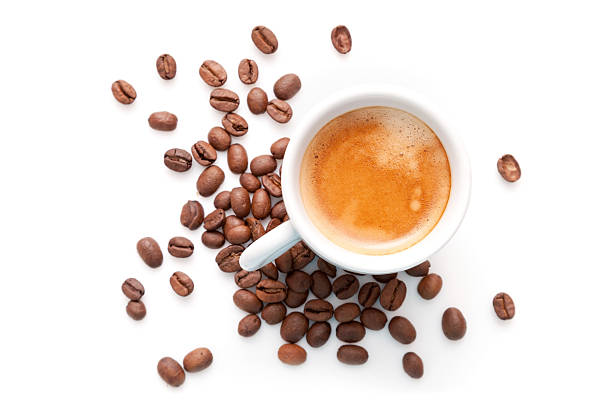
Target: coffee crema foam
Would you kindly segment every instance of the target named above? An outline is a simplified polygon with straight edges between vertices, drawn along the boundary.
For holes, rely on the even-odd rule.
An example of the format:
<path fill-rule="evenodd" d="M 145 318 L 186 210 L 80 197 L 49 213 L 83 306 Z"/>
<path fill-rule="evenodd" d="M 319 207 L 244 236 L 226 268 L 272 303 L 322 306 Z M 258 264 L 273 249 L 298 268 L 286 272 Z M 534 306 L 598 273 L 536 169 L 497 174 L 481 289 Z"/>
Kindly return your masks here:
<path fill-rule="evenodd" d="M 398 252 L 419 242 L 433 229 L 440 219 L 447 205 L 451 186 L 451 173 L 446 151 L 432 129 L 414 115 L 398 109 L 379 106 L 372 106 L 351 111 L 334 118 L 319 130 L 307 148 L 301 165 L 300 182 L 301 194 L 305 208 L 311 220 L 322 233 L 335 243 L 354 252 L 377 255 Z"/>

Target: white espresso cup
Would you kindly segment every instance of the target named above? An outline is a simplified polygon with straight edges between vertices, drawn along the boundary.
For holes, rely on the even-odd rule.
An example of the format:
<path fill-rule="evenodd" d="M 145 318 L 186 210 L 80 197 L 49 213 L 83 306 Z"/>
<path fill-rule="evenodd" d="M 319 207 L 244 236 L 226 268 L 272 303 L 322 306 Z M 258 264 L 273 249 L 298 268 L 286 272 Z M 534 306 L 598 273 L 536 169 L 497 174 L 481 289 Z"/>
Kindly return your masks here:
<path fill-rule="evenodd" d="M 348 271 L 371 274 L 381 274 L 401 271 L 419 264 L 443 247 L 452 237 L 462 222 L 469 203 L 471 184 L 471 174 L 469 158 L 461 140 L 449 132 L 438 112 L 421 98 L 402 88 L 379 85 L 364 85 L 342 91 L 317 104 L 298 125 L 291 138 L 284 156 L 282 172 L 282 189 L 285 206 L 290 219 L 264 235 L 245 249 L 240 258 L 240 265 L 245 270 L 255 270 L 272 261 L 301 240 L 321 258 Z M 451 173 L 451 186 L 449 199 L 441 219 L 427 236 L 409 248 L 389 254 L 371 255 L 348 250 L 329 239 L 316 227 L 305 210 L 300 187 L 300 173 L 304 152 L 311 141 L 322 127 L 331 120 L 349 111 L 368 106 L 382 106 L 400 109 L 417 116 L 435 132 L 446 151 Z"/>

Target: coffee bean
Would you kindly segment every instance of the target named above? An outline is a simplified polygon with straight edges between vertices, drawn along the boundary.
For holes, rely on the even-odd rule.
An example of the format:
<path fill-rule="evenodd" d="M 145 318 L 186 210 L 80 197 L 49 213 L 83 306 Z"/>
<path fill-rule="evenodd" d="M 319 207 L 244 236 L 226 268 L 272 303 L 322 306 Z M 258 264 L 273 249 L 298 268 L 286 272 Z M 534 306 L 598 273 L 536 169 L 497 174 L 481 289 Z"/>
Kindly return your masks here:
<path fill-rule="evenodd" d="M 300 241 L 290 249 L 290 251 L 292 258 L 292 268 L 295 270 L 304 268 L 307 265 L 314 259 L 314 253 L 306 245 L 303 241 Z"/>
<path fill-rule="evenodd" d="M 171 131 L 176 129 L 178 120 L 174 114 L 165 111 L 152 113 L 149 117 L 148 121 L 151 128 L 161 131 Z"/>
<path fill-rule="evenodd" d="M 298 312 L 293 312 L 285 317 L 281 325 L 280 332 L 282 338 L 286 341 L 290 343 L 295 343 L 299 341 L 306 333 L 308 329 L 308 320 L 302 313 Z"/>
<path fill-rule="evenodd" d="M 349 322 L 357 318 L 361 313 L 359 306 L 355 303 L 344 303 L 336 308 L 334 312 L 334 316 L 337 321 L 341 323 Z"/>
<path fill-rule="evenodd" d="M 252 174 L 256 176 L 262 176 L 272 172 L 276 169 L 277 163 L 273 156 L 269 155 L 262 155 L 258 156 L 251 160 L 250 167 Z"/>
<path fill-rule="evenodd" d="M 371 330 L 380 330 L 384 328 L 386 324 L 387 320 L 385 313 L 380 310 L 376 308 L 365 308 L 361 313 L 360 320 L 363 325 L 367 328 Z"/>
<path fill-rule="evenodd" d="M 421 277 L 426 276 L 429 272 L 430 266 L 431 266 L 429 261 L 424 261 L 424 262 L 405 271 L 408 275 L 415 277 Z"/>
<path fill-rule="evenodd" d="M 220 64 L 215 61 L 211 60 L 205 60 L 202 64 L 199 70 L 200 77 L 204 80 L 204 82 L 211 86 L 216 87 L 223 85 L 227 79 L 227 74 L 224 68 Z"/>
<path fill-rule="evenodd" d="M 222 169 L 215 165 L 212 165 L 207 168 L 203 170 L 198 179 L 196 185 L 198 191 L 203 197 L 208 197 L 215 193 L 219 187 L 223 182 L 225 178 L 225 175 Z"/>
<path fill-rule="evenodd" d="M 410 344 L 415 340 L 416 336 L 416 331 L 414 327 L 410 321 L 404 317 L 400 316 L 396 316 L 391 319 L 388 328 L 390 333 L 393 338 L 399 342 L 403 344 Z"/>
<path fill-rule="evenodd" d="M 260 312 L 262 308 L 262 303 L 253 292 L 245 289 L 238 289 L 233 296 L 233 300 L 236 306 L 245 312 L 255 314 Z"/>
<path fill-rule="evenodd" d="M 380 286 L 374 282 L 369 282 L 364 284 L 359 291 L 358 300 L 361 305 L 366 308 L 373 306 L 377 300 L 381 292 Z"/>
<path fill-rule="evenodd" d="M 336 328 L 336 337 L 340 340 L 349 343 L 354 343 L 362 340 L 365 335 L 365 329 L 362 323 L 355 321 L 345 322 L 339 324 Z"/>
<path fill-rule="evenodd" d="M 225 222 L 226 217 L 225 216 L 225 211 L 222 209 L 216 209 L 204 218 L 204 228 L 208 231 L 214 231 L 221 227 Z"/>
<path fill-rule="evenodd" d="M 123 80 L 118 80 L 112 83 L 111 90 L 113 95 L 117 101 L 123 104 L 131 104 L 135 99 L 137 95 L 133 87 L 127 82 Z M 267 99 L 266 104 L 267 106 Z"/>
<path fill-rule="evenodd" d="M 458 340 L 464 337 L 466 330 L 466 321 L 464 317 L 460 311 L 456 308 L 450 307 L 443 313 L 442 320 L 442 328 L 445 335 L 448 339 L 453 340 Z"/>
<path fill-rule="evenodd" d="M 175 387 L 182 385 L 185 379 L 185 373 L 183 369 L 178 362 L 173 359 L 169 357 L 164 357 L 158 362 L 157 369 L 159 376 L 168 384 Z"/>
<path fill-rule="evenodd" d="M 270 150 L 270 151 L 272 155 L 275 159 L 282 160 L 284 157 L 284 155 L 290 139 L 286 137 L 282 137 L 284 138 L 279 139 L 271 145 Z"/>
<path fill-rule="evenodd" d="M 326 343 L 329 338 L 331 334 L 331 325 L 327 322 L 315 322 L 308 330 L 306 336 L 307 343 L 312 347 L 316 348 L 322 346 Z"/>
<path fill-rule="evenodd" d="M 271 204 L 270 197 L 267 192 L 263 189 L 259 189 L 253 194 L 252 206 L 252 210 L 253 216 L 259 219 L 263 219 L 267 217 L 270 212 L 270 208 Z"/>
<path fill-rule="evenodd" d="M 129 316 L 133 319 L 138 321 L 143 319 L 146 315 L 146 308 L 143 302 L 139 300 L 130 300 L 126 307 L 126 311 Z"/>
<path fill-rule="evenodd" d="M 208 134 L 208 140 L 212 147 L 218 151 L 225 151 L 230 147 L 231 143 L 231 137 L 226 130 L 221 127 L 216 126 L 211 129 Z"/>
<path fill-rule="evenodd" d="M 218 88 L 213 90 L 210 95 L 209 102 L 212 107 L 217 110 L 224 112 L 232 112 L 238 108 L 240 101 L 238 95 L 234 92 L 230 90 L 222 88 Z"/>
<path fill-rule="evenodd" d="M 278 226 L 282 223 L 282 220 L 275 218 L 271 218 L 266 228 L 266 233 L 270 231 Z M 288 257 L 288 261 L 291 268 L 292 262 L 290 254 L 290 253 L 287 252 Z"/>
<path fill-rule="evenodd" d="M 300 270 L 296 270 L 288 274 L 286 278 L 286 284 L 290 289 L 300 293 L 307 292 L 310 288 L 312 284 L 312 279 L 310 275 Z"/>
<path fill-rule="evenodd" d="M 123 293 L 131 300 L 135 300 L 136 301 L 140 299 L 144 295 L 145 291 L 144 287 L 137 279 L 133 278 L 129 278 L 124 281 L 121 288 Z"/>
<path fill-rule="evenodd" d="M 287 123 L 291 119 L 292 115 L 292 109 L 290 105 L 286 102 L 279 99 L 274 99 L 270 101 L 269 100 L 266 110 L 269 116 L 274 120 L 279 123 Z"/>
<path fill-rule="evenodd" d="M 246 217 L 249 213 L 251 209 L 250 195 L 246 189 L 242 187 L 237 187 L 231 190 L 230 197 L 231 207 L 235 214 L 239 217 Z"/>
<path fill-rule="evenodd" d="M 248 85 L 252 84 L 256 82 L 258 78 L 258 67 L 255 61 L 248 59 L 244 59 L 240 61 L 238 68 L 238 72 L 239 78 L 243 83 Z"/>
<path fill-rule="evenodd" d="M 498 171 L 505 180 L 509 182 L 516 182 L 521 176 L 521 170 L 519 165 L 516 159 L 510 154 L 503 155 L 498 161 L 497 164 Z"/>
<path fill-rule="evenodd" d="M 242 226 L 237 226 L 232 228 L 228 230 L 225 236 L 228 241 L 233 244 L 242 244 L 248 241 L 251 237 L 251 232 L 249 227 L 245 225 L 240 225 Z"/>
<path fill-rule="evenodd" d="M 284 283 L 276 280 L 268 279 L 264 279 L 259 282 L 256 287 L 256 296 L 262 301 L 268 303 L 275 303 L 283 301 L 287 295 L 287 288 Z"/>
<path fill-rule="evenodd" d="M 418 355 L 413 352 L 407 352 L 402 359 L 403 368 L 406 373 L 411 377 L 417 379 L 422 377 L 424 372 L 422 360 Z"/>
<path fill-rule="evenodd" d="M 282 322 L 286 315 L 286 310 L 287 312 L 286 306 L 282 303 L 268 303 L 263 309 L 261 314 L 263 319 L 269 324 L 272 325 Z"/>
<path fill-rule="evenodd" d="M 494 310 L 498 317 L 502 320 L 508 320 L 513 318 L 515 314 L 515 305 L 513 300 L 507 293 L 501 292 L 494 297 L 493 302 L 493 306 Z"/>
<path fill-rule="evenodd" d="M 165 80 L 169 80 L 174 78 L 176 74 L 176 61 L 171 55 L 167 54 L 162 54 L 157 58 L 156 65 L 157 71 L 160 77 Z"/>
<path fill-rule="evenodd" d="M 211 365 L 213 360 L 213 356 L 211 352 L 208 348 L 203 347 L 197 348 L 190 352 L 184 357 L 183 361 L 183 365 L 184 369 L 188 372 L 196 372 L 201 371 L 207 368 Z"/>
<path fill-rule="evenodd" d="M 277 50 L 278 46 L 278 41 L 275 35 L 271 30 L 264 26 L 257 26 L 253 28 L 251 35 L 252 40 L 258 49 L 265 54 L 269 54 L 273 53 Z"/>
<path fill-rule="evenodd" d="M 325 299 L 330 295 L 332 290 L 332 286 L 330 281 L 326 274 L 320 271 L 316 271 L 311 274 L 312 281 L 311 288 L 312 293 L 317 297 L 321 299 Z"/>
<path fill-rule="evenodd" d="M 207 247 L 213 249 L 217 249 L 223 246 L 225 242 L 225 238 L 223 234 L 219 232 L 215 231 L 204 231 L 201 237 L 202 243 Z"/>
<path fill-rule="evenodd" d="M 300 346 L 295 344 L 289 343 L 281 346 L 278 350 L 278 358 L 284 363 L 290 365 L 299 365 L 305 362 L 307 357 L 307 352 Z"/>
<path fill-rule="evenodd" d="M 338 348 L 337 357 L 339 361 L 345 364 L 352 365 L 361 365 L 366 363 L 369 357 L 368 353 L 366 349 L 360 346 L 356 345 L 344 345 Z"/>
<path fill-rule="evenodd" d="M 269 263 L 260 268 L 260 269 L 262 273 L 266 276 L 271 279 L 276 280 L 278 279 L 278 271 L 274 263 Z"/>
<path fill-rule="evenodd" d="M 194 250 L 194 246 L 192 242 L 188 239 L 184 237 L 174 237 L 169 240 L 168 246 L 168 252 L 175 257 L 180 258 L 185 258 L 191 256 Z"/>
<path fill-rule="evenodd" d="M 419 283 L 417 289 L 418 292 L 423 299 L 429 300 L 434 298 L 440 291 L 442 287 L 442 278 L 438 275 L 432 273 L 422 278 Z"/>
<path fill-rule="evenodd" d="M 247 104 L 250 111 L 254 114 L 261 114 L 265 112 L 267 108 L 268 102 L 268 98 L 266 92 L 259 87 L 255 87 L 248 92 L 247 99 Z"/>
<path fill-rule="evenodd" d="M 195 160 L 200 164 L 204 166 L 209 166 L 215 162 L 217 158 L 217 153 L 215 149 L 208 143 L 204 141 L 198 141 L 191 147 L 191 151 Z"/>
<path fill-rule="evenodd" d="M 383 308 L 387 310 L 392 311 L 397 310 L 402 304 L 405 298 L 406 292 L 406 286 L 404 282 L 397 279 L 393 279 L 387 283 L 381 292 L 380 299 L 380 303 Z"/>
<path fill-rule="evenodd" d="M 219 251 L 215 259 L 215 260 L 218 265 L 220 270 L 224 272 L 239 272 L 242 268 L 240 267 L 239 260 L 240 256 L 245 249 L 240 245 L 231 245 Z"/>
<path fill-rule="evenodd" d="M 249 217 L 246 219 L 246 223 L 250 231 L 251 238 L 254 242 L 255 241 L 265 234 L 265 231 L 263 226 L 260 221 L 253 217 Z"/>
<path fill-rule="evenodd" d="M 222 124 L 226 131 L 230 134 L 234 136 L 241 136 L 245 135 L 248 131 L 248 124 L 245 119 L 241 116 L 235 113 L 227 113 L 222 119 Z"/>
<path fill-rule="evenodd" d="M 274 85 L 273 90 L 277 98 L 283 100 L 287 100 L 293 97 L 301 88 L 301 82 L 299 77 L 295 74 L 287 74 L 278 79 Z"/>
<path fill-rule="evenodd" d="M 248 163 L 248 158 L 247 153 L 243 146 L 239 144 L 232 144 L 229 148 L 227 156 L 228 166 L 233 173 L 239 174 L 243 173 L 247 169 Z"/>
<path fill-rule="evenodd" d="M 329 320 L 334 314 L 334 309 L 331 303 L 324 300 L 318 299 L 314 299 L 307 302 L 304 307 L 304 314 L 308 319 L 316 322 L 320 322 Z"/>
<path fill-rule="evenodd" d="M 260 188 L 261 188 L 261 184 L 258 178 L 253 175 L 254 174 L 248 173 L 244 173 L 240 175 L 239 181 L 240 185 L 246 189 L 249 193 L 253 193 Z"/>
<path fill-rule="evenodd" d="M 319 269 L 327 275 L 331 277 L 336 277 L 336 275 L 337 269 L 335 265 L 329 263 L 321 258 L 319 258 L 317 262 L 317 265 Z"/>
<path fill-rule="evenodd" d="M 215 208 L 219 209 L 228 210 L 231 208 L 231 203 L 230 192 L 228 191 L 222 191 L 215 196 L 214 203 Z"/>
<path fill-rule="evenodd" d="M 249 314 L 242 319 L 239 323 L 238 328 L 238 332 L 240 336 L 246 337 L 250 337 L 254 335 L 258 331 L 261 326 L 261 321 L 259 317 L 255 314 Z"/>
<path fill-rule="evenodd" d="M 149 237 L 141 238 L 137 243 L 137 251 L 141 258 L 149 267 L 154 268 L 158 267 L 162 264 L 163 260 L 163 255 L 159 246 L 157 242 L 153 238 Z"/>
<path fill-rule="evenodd" d="M 231 229 L 237 226 L 244 225 L 246 225 L 244 221 L 240 218 L 234 215 L 231 215 L 226 217 L 225 225 L 223 227 L 223 233 L 225 234 Z"/>
<path fill-rule="evenodd" d="M 204 211 L 202 205 L 197 201 L 193 201 L 191 200 L 184 204 L 181 211 L 180 220 L 181 224 L 191 230 L 195 230 L 202 224 L 204 217 Z"/>
<path fill-rule="evenodd" d="M 331 35 L 331 40 L 334 47 L 339 53 L 344 54 L 348 53 L 352 47 L 352 41 L 350 33 L 346 26 L 342 25 L 339 25 L 332 30 Z"/>
<path fill-rule="evenodd" d="M 293 308 L 297 308 L 304 304 L 308 298 L 309 292 L 297 292 L 288 288 L 287 292 L 287 296 L 284 301 L 286 305 Z"/>
<path fill-rule="evenodd" d="M 182 149 L 177 148 L 173 148 L 165 152 L 164 157 L 164 164 L 170 169 L 177 172 L 184 172 L 190 169 L 192 164 L 192 156 L 186 151 Z"/>
<path fill-rule="evenodd" d="M 270 215 L 273 218 L 277 218 L 281 219 L 285 216 L 287 215 L 286 209 L 285 207 L 284 200 L 283 202 L 282 200 L 278 202 L 271 208 Z"/>
<path fill-rule="evenodd" d="M 184 297 L 187 296 L 193 292 L 194 286 L 193 282 L 189 276 L 183 272 L 177 271 L 170 278 L 170 284 L 173 290 L 179 295 Z"/>
<path fill-rule="evenodd" d="M 263 186 L 270 195 L 274 197 L 282 197 L 282 192 L 281 177 L 274 173 L 273 173 L 262 176 L 262 182 Z"/>
<path fill-rule="evenodd" d="M 391 273 L 387 274 L 377 275 L 372 275 L 373 279 L 381 283 L 387 283 L 391 280 L 396 278 L 397 277 L 397 273 Z"/>
<path fill-rule="evenodd" d="M 340 299 L 347 299 L 354 295 L 358 291 L 359 287 L 359 281 L 352 275 L 348 274 L 344 274 L 334 280 L 332 287 L 334 294 Z"/>

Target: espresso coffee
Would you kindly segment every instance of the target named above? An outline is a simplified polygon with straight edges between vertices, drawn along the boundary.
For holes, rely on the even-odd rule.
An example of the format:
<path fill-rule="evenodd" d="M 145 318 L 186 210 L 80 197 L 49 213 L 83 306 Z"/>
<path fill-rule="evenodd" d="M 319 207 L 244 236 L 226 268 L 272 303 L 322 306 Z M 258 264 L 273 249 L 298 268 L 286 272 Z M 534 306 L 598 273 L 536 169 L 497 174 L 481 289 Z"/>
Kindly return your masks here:
<path fill-rule="evenodd" d="M 445 210 L 449 197 L 451 185 L 450 167 L 445 149 L 432 129 L 417 117 L 405 111 L 388 107 L 372 106 L 358 109 L 345 113 L 331 120 L 319 130 L 307 148 L 301 165 L 300 186 L 305 208 L 311 220 L 323 234 L 338 245 L 355 252 L 376 255 L 389 254 L 403 250 L 419 242 L 435 227 Z"/>

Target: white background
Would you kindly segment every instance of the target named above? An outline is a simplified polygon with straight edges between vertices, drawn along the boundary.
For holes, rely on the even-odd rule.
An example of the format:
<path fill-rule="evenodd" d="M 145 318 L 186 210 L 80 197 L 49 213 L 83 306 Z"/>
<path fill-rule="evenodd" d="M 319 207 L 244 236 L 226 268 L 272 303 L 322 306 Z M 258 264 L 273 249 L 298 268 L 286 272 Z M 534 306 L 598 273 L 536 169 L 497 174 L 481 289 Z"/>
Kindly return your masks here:
<path fill-rule="evenodd" d="M 125 2 L 9 2 L 0 13 L 2 158 L 1 265 L 0 406 L 287 406 L 434 405 L 508 405 L 546 403 L 609 405 L 610 363 L 610 162 L 612 94 L 611 10 L 608 2 L 513 1 L 299 2 Z M 251 156 L 266 153 L 272 141 L 290 134 L 307 109 L 334 90 L 374 79 L 403 85 L 430 98 L 445 111 L 450 128 L 465 140 L 473 164 L 473 197 L 465 223 L 450 244 L 431 258 L 432 270 L 444 278 L 444 288 L 434 300 L 424 301 L 415 293 L 418 280 L 402 274 L 409 296 L 397 314 L 408 316 L 419 332 L 412 345 L 399 345 L 385 331 L 368 333 L 362 344 L 371 352 L 365 366 L 344 366 L 335 359 L 339 341 L 333 336 L 322 349 L 308 348 L 308 362 L 296 368 L 281 364 L 275 354 L 282 343 L 278 327 L 265 324 L 253 338 L 238 337 L 235 327 L 243 314 L 233 305 L 234 279 L 216 268 L 214 252 L 200 245 L 201 230 L 190 232 L 179 224 L 180 207 L 189 199 L 200 199 L 208 213 L 213 208 L 212 199 L 199 198 L 194 185 L 201 168 L 196 162 L 187 174 L 172 173 L 162 163 L 163 152 L 174 146 L 187 149 L 222 118 L 208 104 L 209 87 L 200 80 L 197 70 L 204 59 L 218 60 L 228 71 L 227 87 L 238 92 L 243 101 L 238 111 L 249 120 L 249 133 L 238 141 L 246 145 Z M 239 82 L 236 71 L 241 58 L 255 58 L 261 72 L 258 84 L 270 93 L 277 77 L 291 71 L 301 76 L 303 89 L 291 102 L 295 117 L 287 126 L 248 113 L 245 102 L 248 87 Z M 215 363 L 203 373 L 189 374 L 180 389 L 169 388 L 156 374 L 156 362 L 166 354 L 180 360 L 198 345 L 212 349 Z M 181 261 L 166 254 L 162 267 L 153 270 L 144 265 L 134 249 L 139 237 L 154 236 L 163 248 L 173 235 L 189 236 L 197 246 L 193 257 Z M 127 317 L 120 285 L 126 277 L 136 277 L 146 286 L 147 317 L 138 323 Z M 460 307 L 468 321 L 467 336 L 453 343 L 441 334 L 440 317 L 447 306 Z M 250 41 L 250 30 L 259 23 L 272 28 L 280 42 L 274 55 L 262 55 Z M 498 156 L 512 152 L 523 168 L 523 178 L 513 185 L 502 181 L 495 168 Z M 518 308 L 515 320 L 503 322 L 494 317 L 491 298 L 502 289 L 512 295 Z M 172 133 L 153 132 L 146 123 L 150 112 L 168 110 L 179 115 L 179 127 Z M 330 46 L 330 30 L 339 23 L 350 27 L 354 49 L 343 57 Z M 122 106 L 111 97 L 110 84 L 121 77 L 134 85 L 139 95 L 134 105 Z M 190 274 L 196 291 L 186 299 L 173 294 L 167 280 L 176 269 Z M 159 79 L 154 66 L 157 55 L 169 52 L 178 60 L 178 76 L 170 82 Z M 402 371 L 401 356 L 415 350 L 424 360 L 425 376 L 413 381 Z M 223 190 L 236 186 L 237 178 L 228 171 Z M 218 162 L 227 170 L 226 153 L 220 153 Z"/>

